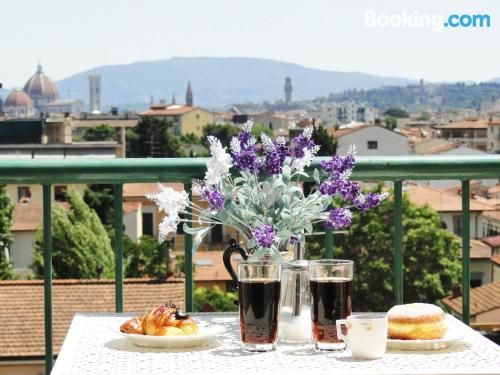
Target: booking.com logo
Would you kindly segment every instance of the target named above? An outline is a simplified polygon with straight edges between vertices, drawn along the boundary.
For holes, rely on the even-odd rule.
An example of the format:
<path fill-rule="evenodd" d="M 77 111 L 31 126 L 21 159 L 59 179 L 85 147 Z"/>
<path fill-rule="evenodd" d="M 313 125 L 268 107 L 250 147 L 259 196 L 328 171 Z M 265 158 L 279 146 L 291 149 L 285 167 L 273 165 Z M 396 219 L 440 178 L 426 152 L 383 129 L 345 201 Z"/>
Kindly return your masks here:
<path fill-rule="evenodd" d="M 443 30 L 446 28 L 491 28 L 491 18 L 489 14 L 452 14 L 448 16 L 437 14 L 424 14 L 417 11 L 410 12 L 404 11 L 400 13 L 389 14 L 385 13 L 378 13 L 373 10 L 366 10 L 364 19 L 366 27 L 392 28 L 429 28 L 435 31 Z"/>

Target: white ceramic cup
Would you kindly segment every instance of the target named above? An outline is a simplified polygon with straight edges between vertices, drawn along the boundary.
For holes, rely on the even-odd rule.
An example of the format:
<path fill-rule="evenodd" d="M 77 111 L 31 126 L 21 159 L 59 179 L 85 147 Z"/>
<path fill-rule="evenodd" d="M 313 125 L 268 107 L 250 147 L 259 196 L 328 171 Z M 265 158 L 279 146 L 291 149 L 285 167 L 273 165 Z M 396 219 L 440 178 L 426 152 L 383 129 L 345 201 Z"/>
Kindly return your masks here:
<path fill-rule="evenodd" d="M 374 359 L 381 358 L 386 351 L 388 323 L 387 315 L 382 313 L 358 313 L 350 316 L 346 319 L 339 319 L 336 321 L 337 331 L 337 335 L 344 340 L 355 358 L 370 359 Z M 342 331 L 342 325 L 347 326 L 348 334 L 344 335 Z"/>

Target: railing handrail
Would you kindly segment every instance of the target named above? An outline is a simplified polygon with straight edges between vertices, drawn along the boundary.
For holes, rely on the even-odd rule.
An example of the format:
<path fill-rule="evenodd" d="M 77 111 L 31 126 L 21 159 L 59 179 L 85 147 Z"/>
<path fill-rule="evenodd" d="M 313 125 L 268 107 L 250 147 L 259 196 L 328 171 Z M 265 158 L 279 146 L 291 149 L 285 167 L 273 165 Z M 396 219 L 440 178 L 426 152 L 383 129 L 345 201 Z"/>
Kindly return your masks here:
<path fill-rule="evenodd" d="M 137 159 L 53 159 L 22 159 L 0 160 L 0 184 L 43 184 L 44 220 L 44 265 L 52 264 L 51 224 L 51 186 L 55 184 L 91 183 L 106 184 L 113 184 L 115 216 L 114 220 L 115 234 L 115 268 L 116 312 L 123 312 L 123 251 L 122 247 L 123 225 L 122 212 L 124 183 L 161 181 L 166 182 L 181 182 L 189 185 L 192 179 L 203 177 L 206 167 L 206 158 L 141 158 Z M 500 155 L 486 155 L 484 156 L 438 156 L 359 157 L 352 178 L 359 180 L 371 180 L 394 181 L 394 290 L 396 303 L 403 303 L 403 180 L 460 180 L 462 188 L 462 222 L 467 223 L 470 219 L 469 193 L 471 179 L 500 179 Z M 469 225 L 465 225 L 462 235 L 462 320 L 469 325 L 470 319 L 470 273 L 469 269 L 470 241 Z M 46 373 L 50 372 L 53 360 L 52 343 L 52 285 L 51 272 L 44 272 L 45 335 L 46 345 Z M 186 307 L 189 312 L 192 308 L 193 286 L 192 248 L 192 236 L 186 233 L 185 240 Z M 326 230 L 325 240 L 326 256 L 333 257 L 333 236 L 331 230 Z M 318 166 L 321 161 L 328 158 L 315 158 L 310 168 Z"/>
<path fill-rule="evenodd" d="M 25 183 L 29 184 L 60 183 L 121 183 L 167 181 L 188 183 L 194 178 L 200 178 L 206 169 L 206 158 L 131 158 L 102 160 L 90 159 L 65 159 L 61 160 L 39 159 L 11 159 L 0 160 L 0 184 L 14 184 Z M 422 180 L 451 179 L 460 180 L 500 178 L 500 155 L 486 155 L 484 156 L 398 156 L 358 157 L 352 178 L 360 180 L 384 180 L 388 181 L 409 180 Z M 328 158 L 315 158 L 311 167 L 318 166 L 319 162 Z"/>

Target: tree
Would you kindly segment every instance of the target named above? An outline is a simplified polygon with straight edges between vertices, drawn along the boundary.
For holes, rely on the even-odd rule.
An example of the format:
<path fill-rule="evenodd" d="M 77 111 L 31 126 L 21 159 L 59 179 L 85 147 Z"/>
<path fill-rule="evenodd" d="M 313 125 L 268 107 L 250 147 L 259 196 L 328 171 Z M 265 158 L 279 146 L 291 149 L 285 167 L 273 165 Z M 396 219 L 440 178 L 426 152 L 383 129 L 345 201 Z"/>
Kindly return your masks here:
<path fill-rule="evenodd" d="M 404 298 L 406 302 L 420 302 L 439 303 L 442 298 L 450 294 L 454 285 L 459 281 L 460 271 L 459 252 L 460 244 L 452 234 L 441 227 L 439 215 L 431 208 L 413 205 L 405 196 L 403 200 L 404 256 Z M 393 293 L 393 201 L 389 198 L 377 208 L 362 215 L 354 214 L 352 226 L 347 230 L 347 234 L 339 234 L 334 237 L 334 258 L 353 259 L 355 264 L 353 310 L 358 311 L 386 311 L 394 304 Z M 324 246 L 316 237 L 316 241 L 308 245 L 309 257 L 324 257 Z"/>
<path fill-rule="evenodd" d="M 82 139 L 85 141 L 115 141 L 117 132 L 115 128 L 110 127 L 110 125 L 102 124 L 94 127 L 87 128 L 83 134 Z"/>
<path fill-rule="evenodd" d="M 93 210 L 96 212 L 104 226 L 110 228 L 114 223 L 114 203 L 113 186 L 108 184 L 91 184 L 85 191 L 83 199 L 86 204 Z"/>
<path fill-rule="evenodd" d="M 159 244 L 156 238 L 149 236 L 142 236 L 136 244 L 128 236 L 124 236 L 124 255 L 126 267 L 125 270 L 125 276 L 130 278 L 151 277 L 163 280 L 172 275 L 170 260 L 170 251 L 173 245 L 173 241 L 169 241 Z"/>
<path fill-rule="evenodd" d="M 392 116 L 386 116 L 385 119 L 385 124 L 388 129 L 393 130 L 397 127 L 397 118 L 396 118 Z"/>
<path fill-rule="evenodd" d="M 336 154 L 336 149 L 337 145 L 335 139 L 329 135 L 326 129 L 320 124 L 314 127 L 314 132 L 313 130 L 312 138 L 316 144 L 320 146 L 320 149 L 317 155 L 320 156 L 331 156 Z"/>
<path fill-rule="evenodd" d="M 201 139 L 193 133 L 187 133 L 189 134 L 182 135 L 180 136 L 180 140 L 182 143 L 189 144 L 201 144 Z"/>
<path fill-rule="evenodd" d="M 11 232 L 12 218 L 14 206 L 7 194 L 7 191 L 5 185 L 0 185 L 0 280 L 6 280 L 15 278 L 15 274 L 13 270 L 11 261 L 7 256 L 9 253 L 10 245 L 12 244 L 13 240 Z"/>
<path fill-rule="evenodd" d="M 127 157 L 133 158 L 144 157 L 178 157 L 183 156 L 180 147 L 180 142 L 177 136 L 173 135 L 171 129 L 173 127 L 172 123 L 160 119 L 155 117 L 142 117 L 138 124 L 135 128 L 128 130 L 126 135 L 127 139 Z"/>
<path fill-rule="evenodd" d="M 114 256 L 109 237 L 96 212 L 88 207 L 81 196 L 69 189 L 66 194 L 70 208 L 66 211 L 61 204 L 54 204 L 51 215 L 52 220 L 53 266 L 53 278 L 96 278 L 99 274 L 98 270 L 102 267 L 104 277 L 111 279 L 114 275 Z M 37 277 L 42 277 L 44 272 L 43 257 L 43 243 L 42 230 L 38 230 L 32 269 Z"/>
<path fill-rule="evenodd" d="M 217 125 L 213 124 L 209 124 L 203 128 L 203 135 L 201 139 L 202 145 L 208 148 L 209 144 L 207 137 L 211 135 L 217 137 L 221 142 L 225 146 L 229 146 L 232 137 L 236 135 L 240 132 L 239 128 L 233 125 L 229 124 Z"/>
<path fill-rule="evenodd" d="M 384 113 L 385 116 L 389 116 L 397 118 L 408 118 L 409 116 L 408 112 L 400 108 L 391 108 L 384 112 Z"/>
<path fill-rule="evenodd" d="M 236 311 L 238 306 L 234 303 L 239 299 L 236 293 L 230 292 L 224 293 L 219 287 L 215 287 L 210 289 L 202 288 L 196 288 L 194 294 L 193 306 L 194 310 L 199 312 L 208 311 L 226 312 L 231 311 Z"/>

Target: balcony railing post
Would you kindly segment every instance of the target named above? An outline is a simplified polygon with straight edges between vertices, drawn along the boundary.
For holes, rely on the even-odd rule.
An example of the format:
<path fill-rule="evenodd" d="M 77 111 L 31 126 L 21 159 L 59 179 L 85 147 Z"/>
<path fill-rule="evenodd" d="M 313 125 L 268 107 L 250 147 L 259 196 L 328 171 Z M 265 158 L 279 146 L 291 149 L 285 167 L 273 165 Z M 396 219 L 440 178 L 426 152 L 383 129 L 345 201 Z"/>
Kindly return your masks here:
<path fill-rule="evenodd" d="M 185 233 L 184 237 L 185 245 L 185 301 L 186 311 L 191 312 L 193 311 L 193 257 L 192 250 L 193 242 L 192 235 Z M 192 219 L 192 211 L 190 207 L 187 207 L 186 210 L 189 213 L 185 216 L 188 221 Z M 189 200 L 192 201 L 192 190 L 193 189 L 189 188 Z"/>
<path fill-rule="evenodd" d="M 394 291 L 396 304 L 403 304 L 403 216 L 402 218 L 403 210 L 402 201 L 403 197 L 402 188 L 402 181 L 395 181 L 394 184 Z"/>
<path fill-rule="evenodd" d="M 115 184 L 113 188 L 114 196 L 114 218 L 115 240 L 115 308 L 117 313 L 123 312 L 123 304 L 124 306 L 123 297 L 123 188 L 122 184 Z"/>
<path fill-rule="evenodd" d="M 462 215 L 461 219 L 462 223 L 462 297 L 462 319 L 465 324 L 470 325 L 470 270 L 469 268 L 470 260 L 470 185 L 468 179 L 467 181 L 462 181 Z"/>
<path fill-rule="evenodd" d="M 44 255 L 44 303 L 45 325 L 45 373 L 50 374 L 53 364 L 53 338 L 52 315 L 52 248 L 51 225 L 51 185 L 43 185 L 43 233 Z"/>

